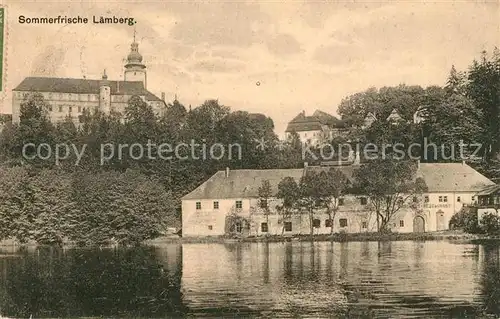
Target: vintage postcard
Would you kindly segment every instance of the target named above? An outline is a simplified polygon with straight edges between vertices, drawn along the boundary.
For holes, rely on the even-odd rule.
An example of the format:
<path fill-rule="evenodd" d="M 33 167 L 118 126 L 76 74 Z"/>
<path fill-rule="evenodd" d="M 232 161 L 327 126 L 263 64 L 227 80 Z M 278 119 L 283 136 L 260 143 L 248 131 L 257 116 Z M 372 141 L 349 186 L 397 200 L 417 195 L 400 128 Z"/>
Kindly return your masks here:
<path fill-rule="evenodd" d="M 159 1 L 114 0 L 77 2 L 0 0 L 0 318 L 500 318 L 500 129 L 500 2 L 496 1 L 277 1 L 257 0 Z"/>

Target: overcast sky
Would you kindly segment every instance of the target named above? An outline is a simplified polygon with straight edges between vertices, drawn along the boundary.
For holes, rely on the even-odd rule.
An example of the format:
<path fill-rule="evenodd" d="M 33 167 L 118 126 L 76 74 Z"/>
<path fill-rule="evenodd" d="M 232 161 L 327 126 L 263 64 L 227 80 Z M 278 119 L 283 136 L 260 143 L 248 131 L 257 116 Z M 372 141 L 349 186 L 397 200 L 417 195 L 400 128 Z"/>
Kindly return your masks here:
<path fill-rule="evenodd" d="M 330 1 L 291 2 L 279 5 L 277 1 L 228 2 L 181 3 L 177 1 L 135 3 L 104 2 L 94 3 L 21 3 L 12 1 L 7 8 L 8 30 L 6 64 L 8 75 L 4 86 L 7 95 L 1 112 L 11 113 L 11 90 L 27 76 L 34 75 L 99 79 L 105 67 L 110 80 L 123 79 L 123 61 L 129 51 L 134 29 L 127 25 L 23 25 L 18 23 L 18 16 L 34 17 L 71 16 L 115 16 L 135 18 L 140 50 L 148 69 L 148 89 L 159 96 L 164 91 L 170 100 L 176 93 L 182 103 L 195 106 L 210 98 L 216 98 L 233 109 L 264 113 L 274 119 L 277 133 L 281 135 L 288 121 L 303 110 L 311 114 L 316 108 L 334 114 L 342 98 L 372 86 L 379 87 L 401 84 L 443 85 L 452 64 L 463 70 L 484 50 L 491 51 L 500 41 L 500 6 L 497 0 L 475 4 L 456 1 L 426 2 L 361 2 L 345 1 L 334 4 Z"/>

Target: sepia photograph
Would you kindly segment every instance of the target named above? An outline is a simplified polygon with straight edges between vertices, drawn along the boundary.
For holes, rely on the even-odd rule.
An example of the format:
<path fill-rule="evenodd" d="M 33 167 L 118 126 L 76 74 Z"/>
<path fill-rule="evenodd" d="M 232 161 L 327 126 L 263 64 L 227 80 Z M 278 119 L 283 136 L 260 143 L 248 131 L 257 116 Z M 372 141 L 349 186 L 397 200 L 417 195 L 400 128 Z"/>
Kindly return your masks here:
<path fill-rule="evenodd" d="M 499 0 L 469 1 L 374 1 L 160 0 L 48 1 L 0 0 L 0 318 L 500 318 L 500 4 Z"/>

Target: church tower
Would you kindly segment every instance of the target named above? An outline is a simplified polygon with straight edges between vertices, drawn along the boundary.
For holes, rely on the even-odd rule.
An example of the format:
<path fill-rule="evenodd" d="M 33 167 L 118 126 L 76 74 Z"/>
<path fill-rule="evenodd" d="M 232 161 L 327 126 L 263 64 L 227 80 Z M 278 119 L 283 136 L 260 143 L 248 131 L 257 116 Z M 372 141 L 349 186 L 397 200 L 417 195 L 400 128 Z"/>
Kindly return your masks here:
<path fill-rule="evenodd" d="M 136 41 L 136 35 L 134 29 L 134 40 L 131 46 L 131 51 L 127 57 L 127 63 L 125 64 L 124 79 L 126 81 L 139 81 L 143 82 L 145 88 L 147 88 L 147 84 L 146 67 L 142 61 L 143 57 L 138 50 L 138 44 Z"/>

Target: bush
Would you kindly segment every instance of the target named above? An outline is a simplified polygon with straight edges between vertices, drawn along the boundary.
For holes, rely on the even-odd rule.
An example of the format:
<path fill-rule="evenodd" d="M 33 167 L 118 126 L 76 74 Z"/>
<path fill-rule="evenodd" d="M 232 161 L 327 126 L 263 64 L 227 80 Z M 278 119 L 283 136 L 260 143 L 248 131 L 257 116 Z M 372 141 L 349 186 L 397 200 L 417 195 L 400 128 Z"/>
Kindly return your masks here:
<path fill-rule="evenodd" d="M 124 172 L 70 173 L 56 169 L 31 170 L 28 166 L 10 168 L 0 167 L 0 239 L 13 239 L 23 243 L 33 240 L 40 244 L 59 245 L 68 239 L 79 245 L 100 245 L 112 242 L 128 245 L 157 237 L 165 228 L 174 224 L 176 220 L 174 206 L 171 194 L 164 189 L 161 184 L 137 171 L 129 170 Z"/>
<path fill-rule="evenodd" d="M 469 207 L 463 207 L 458 213 L 454 214 L 450 220 L 449 225 L 449 229 L 461 229 L 466 232 L 472 234 L 477 234 L 482 232 L 482 230 L 479 226 L 477 214 L 477 209 Z"/>
<path fill-rule="evenodd" d="M 480 225 L 481 229 L 485 234 L 492 235 L 499 235 L 500 233 L 500 219 L 497 214 L 491 213 L 487 213 L 482 217 Z"/>

